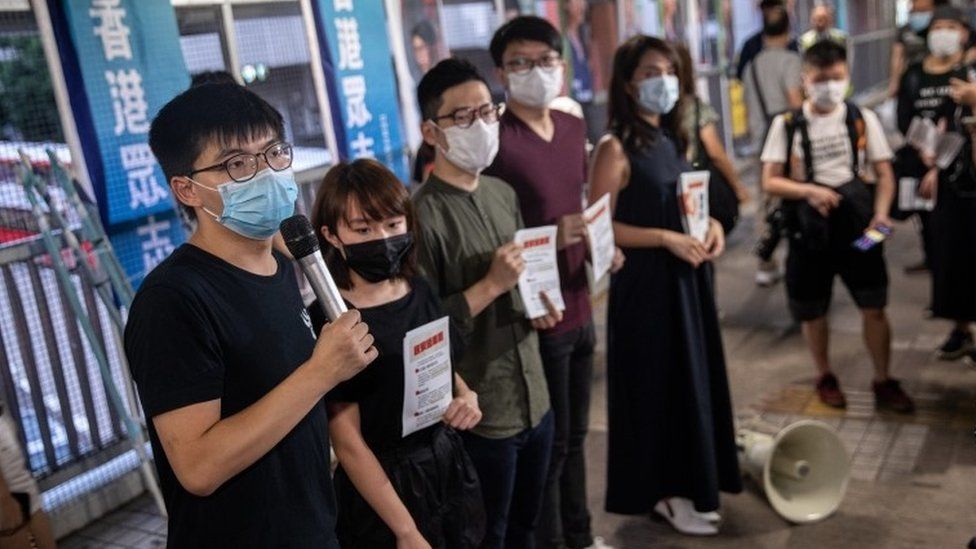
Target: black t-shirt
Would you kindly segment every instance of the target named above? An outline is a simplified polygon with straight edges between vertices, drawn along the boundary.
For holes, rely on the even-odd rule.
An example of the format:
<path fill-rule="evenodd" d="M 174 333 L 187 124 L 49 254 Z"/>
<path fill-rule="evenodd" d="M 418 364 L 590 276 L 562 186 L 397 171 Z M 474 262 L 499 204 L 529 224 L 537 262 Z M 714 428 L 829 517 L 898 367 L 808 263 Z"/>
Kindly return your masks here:
<path fill-rule="evenodd" d="M 377 359 L 354 378 L 339 385 L 326 396 L 328 402 L 354 402 L 359 404 L 361 433 L 373 453 L 380 454 L 414 438 L 428 436 L 437 424 L 402 438 L 402 417 L 404 382 L 403 341 L 407 332 L 448 315 L 426 281 L 418 277 L 410 280 L 411 291 L 402 298 L 380 306 L 359 309 L 363 320 L 369 327 L 379 354 Z M 315 331 L 320 331 L 326 320 L 317 301 L 313 302 L 309 309 Z M 460 335 L 451 323 L 450 338 L 452 349 L 452 366 L 457 363 Z"/>
<path fill-rule="evenodd" d="M 925 71 L 921 63 L 916 63 L 909 67 L 902 79 L 898 97 L 898 120 L 899 130 L 906 134 L 913 117 L 926 117 L 937 123 L 945 118 L 950 129 L 955 129 L 955 117 L 958 106 L 949 95 L 951 89 L 950 82 L 951 78 L 968 79 L 968 68 L 961 66 L 943 74 L 932 74 Z"/>
<path fill-rule="evenodd" d="M 147 418 L 193 404 L 220 399 L 222 419 L 246 409 L 277 386 L 311 355 L 316 340 L 290 263 L 277 253 L 277 274 L 263 277 L 244 271 L 188 243 L 180 247 L 145 279 L 132 305 L 125 333 L 125 349 Z M 196 497 L 182 487 L 169 464 L 151 420 L 149 430 L 162 492 L 169 512 L 168 547 L 252 547 L 339 548 L 334 532 L 336 509 L 330 473 L 330 457 L 325 406 L 318 405 L 267 454 L 206 497 Z"/>

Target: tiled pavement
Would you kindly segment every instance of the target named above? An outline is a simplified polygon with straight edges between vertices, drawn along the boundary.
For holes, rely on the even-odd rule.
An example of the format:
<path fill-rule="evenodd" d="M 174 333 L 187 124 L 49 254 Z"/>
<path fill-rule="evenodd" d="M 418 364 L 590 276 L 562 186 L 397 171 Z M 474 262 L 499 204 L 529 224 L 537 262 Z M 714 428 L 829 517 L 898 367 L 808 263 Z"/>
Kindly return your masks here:
<path fill-rule="evenodd" d="M 147 497 L 143 497 L 104 518 L 81 531 L 59 542 L 59 549 L 116 549 L 120 548 L 143 549 L 161 548 L 166 546 L 166 521 L 158 512 L 151 499 Z"/>
<path fill-rule="evenodd" d="M 946 332 L 947 324 L 923 319 L 929 285 L 925 277 L 904 277 L 900 268 L 917 260 L 917 240 L 910 226 L 903 226 L 887 248 L 892 282 L 890 314 L 894 333 L 893 371 L 916 399 L 919 409 L 912 417 L 875 413 L 870 392 L 871 367 L 861 342 L 859 317 L 845 291 L 838 285 L 832 315 L 832 357 L 850 403 L 845 413 L 826 408 L 817 402 L 811 386 L 815 375 L 797 330 L 788 319 L 782 288 L 759 290 L 752 283 L 754 261 L 749 255 L 750 220 L 732 238 L 732 248 L 719 264 L 718 290 L 733 398 L 740 419 L 759 417 L 765 422 L 783 426 L 798 418 L 818 418 L 836 427 L 852 457 L 852 478 L 846 499 L 835 516 L 814 525 L 790 526 L 773 512 L 752 482 L 743 494 L 724 497 L 722 534 L 716 538 L 700 539 L 678 536 L 668 526 L 648 518 L 611 515 L 602 511 L 606 432 L 605 367 L 602 353 L 598 353 L 590 433 L 587 443 L 591 508 L 595 532 L 619 548 L 678 547 L 818 548 L 823 547 L 962 547 L 976 532 L 976 450 L 972 433 L 976 409 L 976 370 L 963 364 L 935 361 L 932 352 Z M 148 498 L 143 498 L 63 541 L 62 547 L 155 547 L 164 545 L 164 525 Z M 604 306 L 597 306 L 602 346 Z"/>

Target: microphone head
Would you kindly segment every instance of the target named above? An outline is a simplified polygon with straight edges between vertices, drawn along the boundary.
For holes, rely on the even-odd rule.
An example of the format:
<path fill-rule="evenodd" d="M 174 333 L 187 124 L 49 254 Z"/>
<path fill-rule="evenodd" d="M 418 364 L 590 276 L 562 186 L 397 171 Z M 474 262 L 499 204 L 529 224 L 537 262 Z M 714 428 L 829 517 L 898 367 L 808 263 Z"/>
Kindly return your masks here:
<path fill-rule="evenodd" d="M 289 251 L 296 260 L 303 258 L 319 251 L 319 244 L 313 228 L 309 220 L 303 215 L 299 214 L 288 218 L 282 221 L 279 227 L 284 241 Z"/>

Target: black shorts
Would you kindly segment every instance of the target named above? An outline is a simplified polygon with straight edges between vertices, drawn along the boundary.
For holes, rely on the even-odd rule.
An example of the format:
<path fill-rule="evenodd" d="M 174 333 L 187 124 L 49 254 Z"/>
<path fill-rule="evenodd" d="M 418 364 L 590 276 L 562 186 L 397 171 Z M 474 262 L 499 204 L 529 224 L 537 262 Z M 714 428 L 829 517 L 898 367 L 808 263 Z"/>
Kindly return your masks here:
<path fill-rule="evenodd" d="M 815 320 L 826 315 L 831 302 L 834 277 L 839 275 L 859 309 L 881 309 L 887 305 L 888 278 L 882 244 L 864 253 L 849 245 L 833 244 L 825 250 L 809 250 L 798 240 L 791 240 L 787 261 L 785 278 L 790 310 L 795 320 L 800 322 Z"/>

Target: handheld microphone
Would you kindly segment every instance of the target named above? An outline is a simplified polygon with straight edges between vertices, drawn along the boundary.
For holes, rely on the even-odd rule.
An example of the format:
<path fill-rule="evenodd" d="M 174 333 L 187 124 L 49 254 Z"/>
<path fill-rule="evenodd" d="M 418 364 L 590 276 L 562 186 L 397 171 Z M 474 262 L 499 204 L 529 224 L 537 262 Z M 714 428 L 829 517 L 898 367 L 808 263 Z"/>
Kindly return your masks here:
<path fill-rule="evenodd" d="M 285 219 L 279 227 L 286 246 L 300 266 L 302 271 L 308 280 L 323 310 L 330 321 L 334 321 L 343 313 L 347 311 L 345 303 L 326 265 L 320 249 L 318 241 L 311 224 L 305 216 L 299 214 Z"/>

